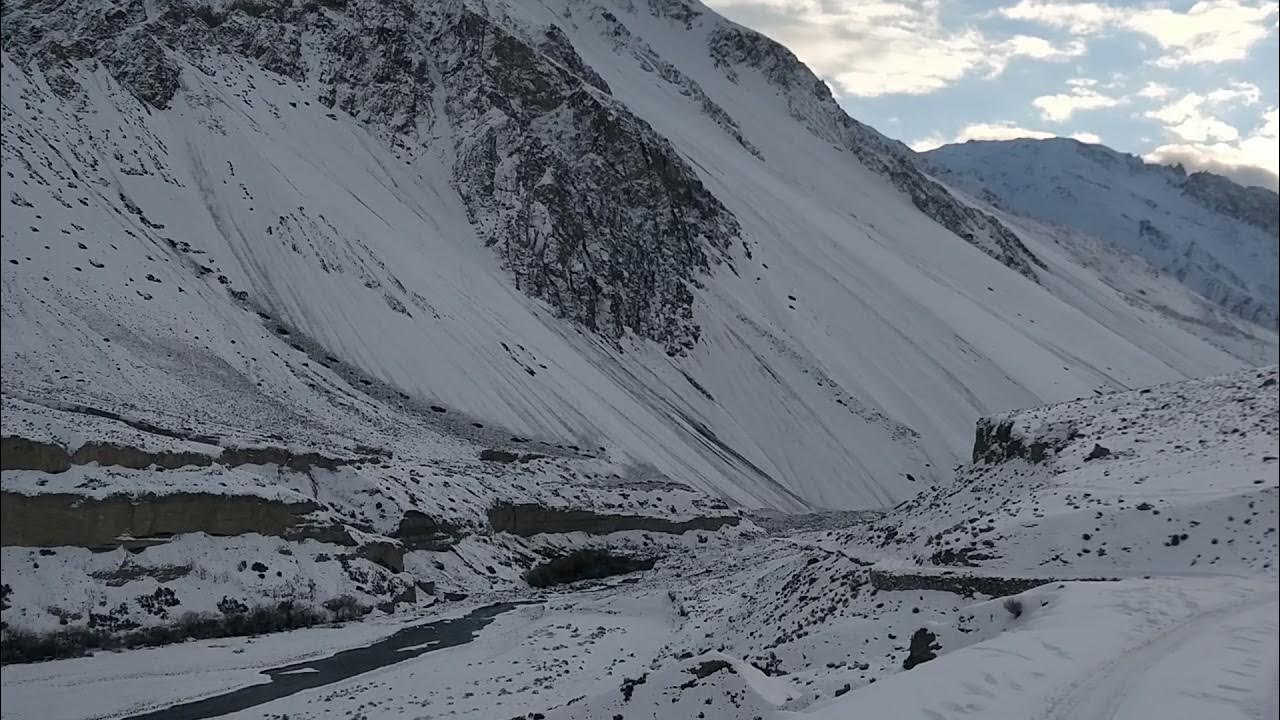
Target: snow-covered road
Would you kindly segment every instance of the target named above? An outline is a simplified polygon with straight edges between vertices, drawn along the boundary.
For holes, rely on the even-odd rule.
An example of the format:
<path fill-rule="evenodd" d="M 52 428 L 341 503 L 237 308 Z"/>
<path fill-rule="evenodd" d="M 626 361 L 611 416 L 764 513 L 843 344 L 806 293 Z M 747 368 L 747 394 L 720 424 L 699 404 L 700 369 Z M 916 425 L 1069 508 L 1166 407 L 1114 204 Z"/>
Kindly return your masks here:
<path fill-rule="evenodd" d="M 1047 720 L 1139 720 L 1156 717 L 1166 720 L 1199 720 L 1203 718 L 1253 720 L 1276 717 L 1280 710 L 1280 635 L 1276 632 L 1280 602 L 1273 596 L 1262 601 L 1253 601 L 1207 611 L 1152 638 L 1147 643 L 1104 664 L 1051 705 Z"/>

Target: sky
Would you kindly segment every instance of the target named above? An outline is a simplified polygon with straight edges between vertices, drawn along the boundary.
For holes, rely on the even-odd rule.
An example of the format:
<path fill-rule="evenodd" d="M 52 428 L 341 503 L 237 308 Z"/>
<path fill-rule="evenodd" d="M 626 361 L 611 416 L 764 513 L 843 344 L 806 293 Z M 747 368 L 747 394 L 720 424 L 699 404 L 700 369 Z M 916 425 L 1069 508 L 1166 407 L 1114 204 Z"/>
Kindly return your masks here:
<path fill-rule="evenodd" d="M 1277 189 L 1280 155 L 1277 103 L 1280 0 L 1177 0 L 1086 2 L 1067 0 L 703 0 L 722 14 L 782 42 L 826 81 L 848 114 L 919 150 L 971 139 L 1067 136 L 1138 155 L 1150 162 L 1181 163 L 1189 170 L 1208 169 L 1247 184 Z"/>

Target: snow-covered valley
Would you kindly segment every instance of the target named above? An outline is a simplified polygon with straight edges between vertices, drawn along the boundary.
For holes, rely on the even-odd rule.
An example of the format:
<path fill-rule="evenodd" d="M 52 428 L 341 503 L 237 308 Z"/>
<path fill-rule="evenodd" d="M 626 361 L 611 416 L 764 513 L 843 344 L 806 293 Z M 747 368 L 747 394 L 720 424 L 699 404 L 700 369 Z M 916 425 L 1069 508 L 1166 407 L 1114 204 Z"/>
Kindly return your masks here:
<path fill-rule="evenodd" d="M 899 717 L 1084 718 L 1115 717 L 1257 718 L 1275 714 L 1277 698 L 1277 442 L 1277 396 L 1275 367 L 1207 380 L 1121 393 L 993 418 L 980 427 L 974 461 L 941 498 L 924 495 L 881 516 L 823 531 L 804 525 L 741 534 L 689 531 L 647 572 L 542 591 L 483 591 L 441 613 L 245 639 L 227 639 L 3 668 L 5 717 L 130 717 L 160 706 L 177 706 L 163 717 L 201 717 L 268 679 L 257 671 L 320 672 L 325 657 L 414 624 L 462 616 L 476 608 L 515 600 L 465 642 L 247 707 L 230 717 L 778 718 Z"/>
<path fill-rule="evenodd" d="M 1276 420 L 1275 322 L 1199 293 L 1108 239 L 1022 214 L 844 114 L 824 84 L 782 46 L 682 0 L 330 1 L 25 0 L 3 6 L 3 374 L 0 391 L 4 718 L 76 718 L 237 712 L 241 717 L 849 717 L 1100 717 L 1173 686 L 1251 718 L 1275 704 Z M 1214 657 L 1214 670 L 1186 678 L 1188 657 Z"/>

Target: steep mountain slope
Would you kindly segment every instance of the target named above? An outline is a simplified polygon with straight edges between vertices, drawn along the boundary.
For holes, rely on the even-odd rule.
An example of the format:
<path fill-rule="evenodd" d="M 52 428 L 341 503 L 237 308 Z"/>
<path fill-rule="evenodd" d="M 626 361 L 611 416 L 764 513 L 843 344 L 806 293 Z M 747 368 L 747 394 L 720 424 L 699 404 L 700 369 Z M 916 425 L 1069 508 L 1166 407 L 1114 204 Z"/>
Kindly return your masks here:
<path fill-rule="evenodd" d="M 27 394 L 74 393 L 90 405 L 175 408 L 175 396 L 282 390 L 286 378 L 260 379 L 249 363 L 299 364 L 297 343 L 342 373 L 366 375 L 391 398 L 400 391 L 522 434 L 599 447 L 748 504 L 866 506 L 891 504 L 963 450 L 962 426 L 979 413 L 1226 367 L 1234 360 L 1181 333 L 1153 327 L 1135 310 L 1127 327 L 1099 322 L 1033 282 L 1054 269 L 1000 223 L 955 200 L 902 159 L 904 151 L 844 116 L 817 80 L 781 47 L 681 2 L 632 11 L 587 5 L 347 4 L 342 6 L 142 4 L 18 4 L 6 9 L 6 255 L 6 387 Z M 185 381 L 204 388 L 178 391 L 172 368 L 111 334 L 168 344 L 188 361 L 228 363 L 235 383 L 198 373 Z M 65 327 L 117 325 L 69 338 Z M 256 422 L 260 412 L 236 412 L 231 423 Z M 69 378 L 42 377 L 55 364 Z M 137 376 L 123 385 L 117 363 Z"/>
<path fill-rule="evenodd" d="M 1181 167 L 1147 165 L 1138 158 L 1103 147 L 1063 138 L 1040 140 L 982 141 L 944 146 L 923 154 L 929 167 L 946 180 L 1010 211 L 1084 232 L 1144 258 L 1219 305 L 1244 318 L 1274 328 L 1280 315 L 1278 271 L 1280 240 L 1280 197 L 1270 190 L 1242 186 L 1206 171 L 1187 175 Z"/>

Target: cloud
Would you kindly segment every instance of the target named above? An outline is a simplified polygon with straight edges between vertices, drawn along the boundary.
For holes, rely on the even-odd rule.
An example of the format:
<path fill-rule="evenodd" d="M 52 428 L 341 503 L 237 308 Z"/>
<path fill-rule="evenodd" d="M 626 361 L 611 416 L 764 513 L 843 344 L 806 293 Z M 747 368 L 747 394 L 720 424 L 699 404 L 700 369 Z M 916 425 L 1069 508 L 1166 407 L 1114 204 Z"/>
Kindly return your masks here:
<path fill-rule="evenodd" d="M 1160 67 L 1175 68 L 1185 65 L 1218 63 L 1245 59 L 1251 48 L 1274 31 L 1278 7 L 1272 0 L 1201 0 L 1183 11 L 1154 6 L 1120 7 L 1094 2 L 1056 2 L 1048 0 L 1021 0 L 1016 4 L 997 11 L 1006 18 L 1031 22 L 1085 36 L 1105 34 L 1119 30 L 1143 34 L 1154 39 L 1166 53 L 1154 62 Z"/>
<path fill-rule="evenodd" d="M 1013 60 L 1020 58 L 1059 63 L 1085 54 L 1086 47 L 1080 40 L 1056 44 L 1044 38 L 1025 34 L 993 37 L 972 26 L 945 27 L 940 17 L 941 5 L 935 0 L 872 1 L 868 2 L 828 0 L 709 0 L 708 4 L 738 21 L 764 31 L 790 48 L 817 73 L 831 81 L 842 96 L 927 95 L 971 76 L 999 77 Z"/>
<path fill-rule="evenodd" d="M 1213 114 L 1215 110 L 1236 106 L 1257 104 L 1261 99 L 1261 92 L 1258 87 L 1249 83 L 1235 82 L 1206 94 L 1188 93 L 1177 100 L 1154 110 L 1144 112 L 1144 117 L 1156 120 L 1163 124 L 1167 133 L 1173 136 L 1177 141 L 1185 143 L 1206 143 L 1233 142 L 1241 138 L 1238 129 Z"/>
<path fill-rule="evenodd" d="M 1149 99 L 1162 99 L 1169 96 L 1173 93 L 1173 88 L 1158 82 L 1147 82 L 1143 87 L 1136 92 L 1136 96 Z"/>
<path fill-rule="evenodd" d="M 1077 112 L 1112 107 L 1123 103 L 1122 99 L 1102 94 L 1093 89 L 1098 81 L 1087 78 L 1075 78 L 1067 81 L 1069 88 L 1068 93 L 1039 96 L 1032 101 L 1032 105 L 1038 109 L 1043 119 L 1050 122 L 1066 122 Z"/>
<path fill-rule="evenodd" d="M 948 141 L 939 134 L 935 134 L 917 140 L 909 145 L 916 152 L 924 152 L 947 144 L 971 141 L 1000 141 L 1018 139 L 1046 139 L 1061 136 L 1056 133 L 1022 127 L 1012 122 L 997 122 L 995 123 L 978 123 L 967 125 Z M 1080 132 L 1068 136 L 1081 142 L 1097 144 L 1101 142 L 1100 136 L 1092 133 Z"/>
<path fill-rule="evenodd" d="M 1234 137 L 1221 137 L 1211 134 L 1181 133 L 1179 124 L 1169 129 L 1176 141 L 1159 146 L 1143 157 L 1148 161 L 1168 164 L 1180 163 L 1191 170 L 1208 170 L 1231 178 L 1243 184 L 1260 186 L 1275 190 L 1280 188 L 1280 111 L 1274 106 L 1264 112 L 1258 124 L 1246 135 L 1241 135 L 1233 126 Z"/>

